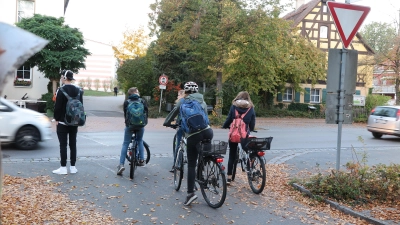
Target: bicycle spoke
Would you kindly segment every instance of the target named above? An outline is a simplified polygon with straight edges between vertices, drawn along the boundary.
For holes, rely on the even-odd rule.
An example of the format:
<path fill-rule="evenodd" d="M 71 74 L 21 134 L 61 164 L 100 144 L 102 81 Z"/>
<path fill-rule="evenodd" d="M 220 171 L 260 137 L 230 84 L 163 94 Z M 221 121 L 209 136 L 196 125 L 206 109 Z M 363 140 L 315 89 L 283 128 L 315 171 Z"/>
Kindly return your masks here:
<path fill-rule="evenodd" d="M 266 175 L 265 164 L 263 160 L 258 155 L 256 156 L 252 156 L 249 161 L 250 163 L 249 167 L 250 169 L 248 172 L 248 181 L 253 192 L 257 194 L 261 193 L 263 190 L 265 186 L 266 180 Z"/>
<path fill-rule="evenodd" d="M 224 203 L 226 196 L 226 182 L 225 175 L 222 171 L 218 164 L 211 160 L 206 162 L 203 168 L 203 177 L 204 177 L 202 186 L 200 184 L 202 194 L 208 205 L 214 208 L 220 207 Z"/>

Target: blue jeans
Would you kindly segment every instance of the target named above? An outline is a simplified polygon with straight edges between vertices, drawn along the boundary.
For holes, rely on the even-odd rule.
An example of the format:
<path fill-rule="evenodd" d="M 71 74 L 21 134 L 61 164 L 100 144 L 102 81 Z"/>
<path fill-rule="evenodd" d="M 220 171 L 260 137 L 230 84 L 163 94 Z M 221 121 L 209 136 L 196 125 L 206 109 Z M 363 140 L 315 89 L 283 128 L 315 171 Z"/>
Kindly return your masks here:
<path fill-rule="evenodd" d="M 125 159 L 126 159 L 127 151 L 129 144 L 130 144 L 133 133 L 130 129 L 129 127 L 125 127 L 124 134 L 124 140 L 122 146 L 120 158 L 120 164 L 123 165 L 124 165 Z M 137 131 L 136 132 L 136 139 L 138 142 L 139 156 L 139 160 L 144 160 L 144 147 L 143 142 L 144 128 L 142 128 Z"/>
<path fill-rule="evenodd" d="M 183 129 L 179 128 L 176 133 L 176 144 L 175 149 L 173 153 L 174 159 L 173 163 L 175 163 L 176 158 L 180 145 L 181 140 L 183 135 Z"/>

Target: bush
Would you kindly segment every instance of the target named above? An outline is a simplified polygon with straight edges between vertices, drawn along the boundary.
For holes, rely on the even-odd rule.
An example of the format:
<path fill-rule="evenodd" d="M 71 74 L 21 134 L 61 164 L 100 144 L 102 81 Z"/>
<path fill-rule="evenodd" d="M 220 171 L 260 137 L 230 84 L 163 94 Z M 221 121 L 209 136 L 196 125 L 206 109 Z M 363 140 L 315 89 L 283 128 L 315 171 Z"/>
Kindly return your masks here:
<path fill-rule="evenodd" d="M 366 97 L 365 108 L 369 113 L 373 108 L 374 108 L 377 106 L 386 105 L 391 98 L 392 97 L 379 95 L 373 95 L 371 94 Z"/>
<path fill-rule="evenodd" d="M 222 126 L 225 121 L 227 116 L 223 115 L 222 115 L 219 117 L 212 115 L 208 115 L 210 124 L 211 125 L 219 128 L 222 127 Z"/>
<path fill-rule="evenodd" d="M 379 164 L 370 168 L 368 166 L 357 163 L 347 163 L 346 165 L 347 171 L 331 171 L 331 173 L 324 175 L 319 173 L 305 182 L 304 186 L 311 191 L 314 195 L 318 195 L 327 198 L 332 198 L 339 201 L 344 201 L 350 204 L 362 204 L 375 201 L 381 202 L 394 203 L 394 204 L 400 202 L 400 165 L 392 164 L 388 165 Z"/>
<path fill-rule="evenodd" d="M 46 101 L 45 111 L 49 110 L 53 111 L 54 109 L 54 102 L 52 100 L 53 94 L 51 93 L 45 93 L 47 94 L 43 94 L 40 100 L 45 101 Z"/>

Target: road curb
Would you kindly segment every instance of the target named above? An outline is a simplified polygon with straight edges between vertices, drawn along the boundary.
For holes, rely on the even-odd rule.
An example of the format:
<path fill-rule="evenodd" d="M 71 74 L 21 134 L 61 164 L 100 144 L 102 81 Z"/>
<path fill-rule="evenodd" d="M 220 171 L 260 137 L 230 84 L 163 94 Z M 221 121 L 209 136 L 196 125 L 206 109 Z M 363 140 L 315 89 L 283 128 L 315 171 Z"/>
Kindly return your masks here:
<path fill-rule="evenodd" d="M 389 224 L 385 222 L 369 216 L 363 214 L 359 212 L 353 210 L 336 202 L 326 199 L 324 199 L 324 202 L 328 204 L 332 207 L 344 213 L 364 220 L 371 224 L 378 225 L 387 225 Z M 298 183 L 293 183 L 292 186 L 309 197 L 311 198 L 315 198 L 315 196 L 307 189 L 302 186 L 297 184 Z"/>

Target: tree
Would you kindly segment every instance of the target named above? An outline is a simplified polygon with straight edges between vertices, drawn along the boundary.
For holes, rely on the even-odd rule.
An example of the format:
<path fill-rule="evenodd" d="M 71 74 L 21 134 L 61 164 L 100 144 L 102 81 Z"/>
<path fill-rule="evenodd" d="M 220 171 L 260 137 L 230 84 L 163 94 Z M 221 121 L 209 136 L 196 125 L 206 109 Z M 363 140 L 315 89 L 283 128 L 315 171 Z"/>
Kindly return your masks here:
<path fill-rule="evenodd" d="M 360 32 L 368 45 L 376 52 L 375 59 L 375 63 L 379 63 L 387 52 L 393 47 L 394 41 L 397 35 L 396 32 L 396 28 L 387 23 L 373 22 L 372 23 L 365 25 L 361 32 Z"/>
<path fill-rule="evenodd" d="M 216 94 L 217 102 L 217 109 L 222 109 L 222 87 L 223 79 L 233 79 L 240 90 L 249 90 L 251 94 L 257 94 L 261 91 L 267 91 L 273 93 L 284 86 L 286 82 L 292 82 L 294 86 L 299 89 L 301 81 L 309 81 L 314 84 L 319 79 L 323 79 L 325 75 L 325 55 L 302 38 L 293 35 L 289 22 L 278 18 L 280 12 L 279 1 L 252 1 L 252 5 L 246 5 L 246 1 L 235 0 L 193 1 L 186 0 L 180 1 L 162 0 L 152 5 L 153 14 L 150 15 L 152 28 L 152 34 L 158 37 L 156 42 L 155 53 L 156 57 L 168 55 L 180 56 L 181 61 L 176 61 L 176 68 L 187 68 L 188 73 L 198 75 L 196 78 L 211 75 L 215 78 L 217 90 Z M 301 70 L 296 70 L 298 65 Z M 221 111 L 217 111 L 220 116 Z"/>
<path fill-rule="evenodd" d="M 90 53 L 87 49 L 83 47 L 84 43 L 83 35 L 78 29 L 69 27 L 68 25 L 64 24 L 64 17 L 57 18 L 49 16 L 44 16 L 36 13 L 32 18 L 25 18 L 16 24 L 19 27 L 35 34 L 49 41 L 45 48 L 27 60 L 27 64 L 32 67 L 37 66 L 38 70 L 43 73 L 46 78 L 50 79 L 53 83 L 53 94 L 56 90 L 57 82 L 60 78 L 59 72 L 63 69 L 68 69 L 76 73 L 82 68 L 85 68 L 85 59 Z"/>
<path fill-rule="evenodd" d="M 145 34 L 143 27 L 141 27 L 137 30 L 133 30 L 128 28 L 123 34 L 123 39 L 121 43 L 117 46 L 113 46 L 114 54 L 115 57 L 121 62 L 129 59 L 133 59 L 137 57 L 141 57 L 145 55 L 146 53 L 147 48 L 149 39 L 149 36 Z"/>

